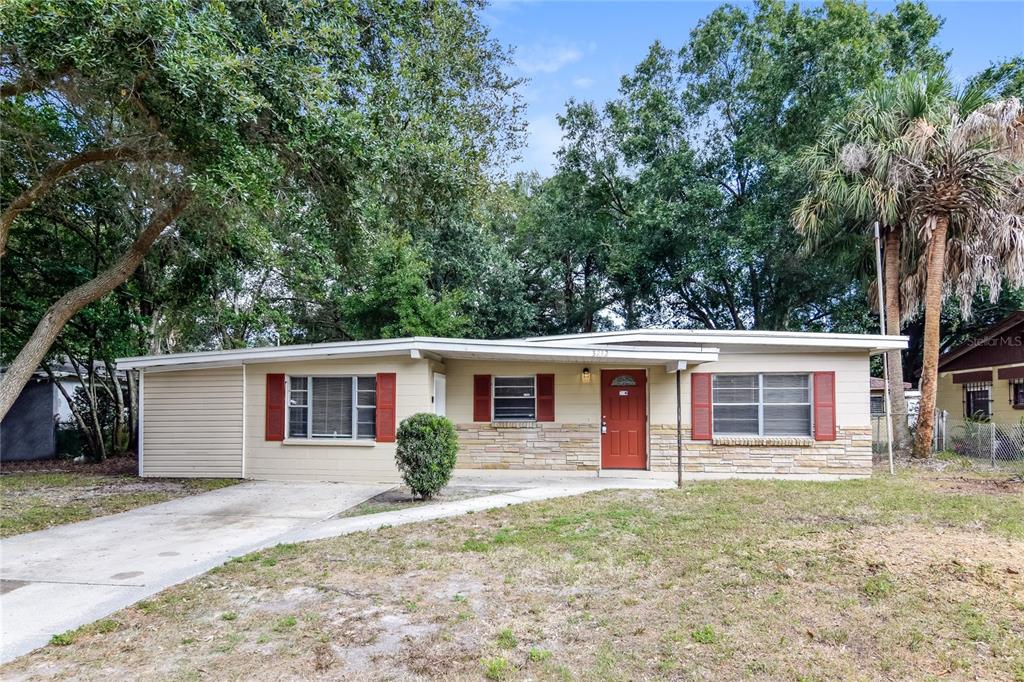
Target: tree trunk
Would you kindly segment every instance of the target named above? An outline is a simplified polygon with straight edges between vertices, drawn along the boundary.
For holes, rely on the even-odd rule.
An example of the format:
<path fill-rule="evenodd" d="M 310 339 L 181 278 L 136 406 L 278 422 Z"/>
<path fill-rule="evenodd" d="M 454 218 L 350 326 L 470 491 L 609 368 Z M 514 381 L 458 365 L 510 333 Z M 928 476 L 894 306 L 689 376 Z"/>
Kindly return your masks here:
<path fill-rule="evenodd" d="M 927 275 L 924 304 L 925 310 L 923 356 L 920 387 L 921 393 L 919 414 L 917 422 L 913 454 L 914 458 L 927 458 L 931 452 L 934 430 L 935 410 L 937 394 L 937 371 L 940 341 L 940 326 L 948 215 L 934 217 L 935 224 L 928 249 Z"/>
<path fill-rule="evenodd" d="M 900 278 L 900 251 L 901 228 L 893 227 L 886 232 L 884 272 L 884 287 L 886 314 L 886 333 L 890 335 L 899 335 L 901 330 Z M 902 352 L 898 350 L 887 351 L 889 389 L 890 393 L 893 425 L 894 450 L 902 452 L 908 449 L 911 443 L 911 436 L 907 419 L 907 408 L 904 387 Z"/>
<path fill-rule="evenodd" d="M 112 430 L 111 443 L 111 453 L 115 455 L 123 451 L 127 440 L 124 436 L 125 406 L 124 395 L 115 369 L 110 361 L 105 358 L 104 365 L 107 378 L 115 405 L 115 412 Z"/>
<path fill-rule="evenodd" d="M 138 394 L 136 386 L 136 371 L 132 370 L 127 370 L 126 375 L 128 387 L 128 451 L 137 455 L 138 433 Z"/>
<path fill-rule="evenodd" d="M 63 396 L 68 405 L 77 426 L 80 436 L 85 438 L 87 442 L 87 447 L 92 451 L 95 446 L 94 435 L 91 429 L 87 425 L 81 412 L 78 408 L 74 400 L 74 396 L 70 394 L 64 386 L 54 375 L 48 365 L 44 363 L 43 366 L 51 381 L 58 389 Z"/>
<path fill-rule="evenodd" d="M 171 205 L 154 215 L 127 251 L 113 265 L 93 279 L 67 293 L 51 306 L 37 325 L 31 337 L 0 379 L 0 420 L 5 416 L 51 347 L 66 323 L 81 309 L 106 295 L 129 278 L 142 261 L 160 235 L 184 210 L 191 198 L 191 192 L 185 191 L 177 197 Z"/>

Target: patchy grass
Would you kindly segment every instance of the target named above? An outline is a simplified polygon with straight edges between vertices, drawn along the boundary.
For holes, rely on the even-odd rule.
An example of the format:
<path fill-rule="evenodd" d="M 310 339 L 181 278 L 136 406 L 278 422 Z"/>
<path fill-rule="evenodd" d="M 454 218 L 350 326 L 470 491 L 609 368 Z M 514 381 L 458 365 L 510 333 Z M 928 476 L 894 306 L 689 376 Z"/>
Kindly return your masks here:
<path fill-rule="evenodd" d="M 237 483 L 231 479 L 154 479 L 120 475 L 92 475 L 61 472 L 13 473 L 0 475 L 0 538 L 111 514 L 223 487 Z"/>
<path fill-rule="evenodd" d="M 4 680 L 30 677 L 90 679 L 268 678 L 391 679 L 771 679 L 794 680 L 897 679 L 1024 679 L 1024 488 L 989 475 L 975 478 L 958 470 L 954 476 L 918 472 L 840 483 L 734 481 L 691 484 L 678 491 L 606 491 L 298 545 L 282 545 L 240 558 L 112 616 L 117 628 L 85 628 L 0 669 Z"/>

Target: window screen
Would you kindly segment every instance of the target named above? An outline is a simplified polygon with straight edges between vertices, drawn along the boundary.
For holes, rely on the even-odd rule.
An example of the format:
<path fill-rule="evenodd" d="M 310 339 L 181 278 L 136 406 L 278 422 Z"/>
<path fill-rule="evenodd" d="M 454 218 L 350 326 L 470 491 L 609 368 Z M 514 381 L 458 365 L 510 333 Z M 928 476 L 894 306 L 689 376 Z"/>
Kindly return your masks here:
<path fill-rule="evenodd" d="M 308 412 L 309 408 L 308 391 L 308 377 L 291 377 L 289 382 L 288 419 L 288 438 L 303 438 L 308 437 Z"/>
<path fill-rule="evenodd" d="M 535 376 L 526 377 L 494 377 L 493 416 L 496 421 L 532 421 L 536 419 L 536 405 Z"/>
<path fill-rule="evenodd" d="M 288 438 L 374 438 L 376 434 L 376 377 L 345 377 L 290 377 L 288 403 Z"/>
<path fill-rule="evenodd" d="M 716 374 L 713 378 L 713 429 L 715 433 L 724 434 L 753 435 L 759 434 L 759 375 L 720 375 Z"/>
<path fill-rule="evenodd" d="M 808 375 L 757 374 L 741 375 L 716 374 L 713 379 L 713 433 L 724 435 L 811 435 L 811 412 L 810 379 Z"/>

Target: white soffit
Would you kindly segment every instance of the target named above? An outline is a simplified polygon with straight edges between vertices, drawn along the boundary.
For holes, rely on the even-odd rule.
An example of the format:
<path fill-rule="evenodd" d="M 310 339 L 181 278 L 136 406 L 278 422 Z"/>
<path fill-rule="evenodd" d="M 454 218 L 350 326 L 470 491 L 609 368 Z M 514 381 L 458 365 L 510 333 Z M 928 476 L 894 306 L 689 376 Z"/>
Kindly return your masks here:
<path fill-rule="evenodd" d="M 564 344 L 614 346 L 621 344 L 630 344 L 636 347 L 669 347 L 679 344 L 695 344 L 728 347 L 730 352 L 741 352 L 740 347 L 749 347 L 754 352 L 770 347 L 777 352 L 784 350 L 811 350 L 826 351 L 861 350 L 878 351 L 907 349 L 909 338 L 902 336 L 856 334 L 730 330 L 635 330 L 619 332 L 603 332 L 590 334 L 535 337 L 524 339 L 527 343 L 542 345 L 560 345 Z"/>

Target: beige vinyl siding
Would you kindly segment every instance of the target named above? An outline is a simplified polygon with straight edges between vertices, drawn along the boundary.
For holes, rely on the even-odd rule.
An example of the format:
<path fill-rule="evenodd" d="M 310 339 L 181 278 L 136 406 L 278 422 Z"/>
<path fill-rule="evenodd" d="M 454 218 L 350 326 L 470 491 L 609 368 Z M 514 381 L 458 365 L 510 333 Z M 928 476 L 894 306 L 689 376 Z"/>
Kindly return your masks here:
<path fill-rule="evenodd" d="M 394 372 L 396 376 L 396 423 L 417 412 L 431 412 L 432 378 L 429 361 L 389 357 L 367 358 L 250 364 L 246 366 L 246 477 L 256 479 L 367 482 L 397 482 L 400 477 L 394 461 L 395 443 L 358 444 L 344 440 L 299 441 L 287 439 L 283 442 L 265 440 L 266 375 L 271 372 L 294 376 L 326 376 L 371 375 L 381 372 Z"/>
<path fill-rule="evenodd" d="M 242 477 L 242 433 L 243 399 L 241 367 L 176 371 L 149 371 L 145 373 L 143 389 L 143 475 L 147 477 Z"/>

